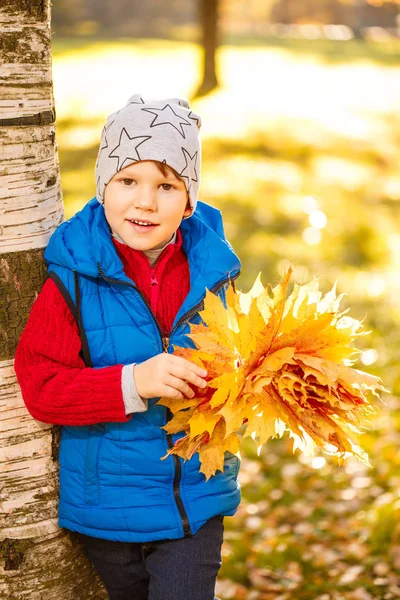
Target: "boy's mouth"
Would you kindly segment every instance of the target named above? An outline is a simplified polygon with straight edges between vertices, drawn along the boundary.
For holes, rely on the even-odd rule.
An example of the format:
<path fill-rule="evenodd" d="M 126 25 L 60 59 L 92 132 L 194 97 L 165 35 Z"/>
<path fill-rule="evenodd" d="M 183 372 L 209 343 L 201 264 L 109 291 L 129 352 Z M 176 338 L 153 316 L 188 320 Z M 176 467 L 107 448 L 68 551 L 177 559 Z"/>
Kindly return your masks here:
<path fill-rule="evenodd" d="M 153 223 L 149 221 L 135 220 L 127 220 L 136 231 L 143 233 L 149 232 L 153 230 L 154 228 L 158 226 L 158 224 Z"/>

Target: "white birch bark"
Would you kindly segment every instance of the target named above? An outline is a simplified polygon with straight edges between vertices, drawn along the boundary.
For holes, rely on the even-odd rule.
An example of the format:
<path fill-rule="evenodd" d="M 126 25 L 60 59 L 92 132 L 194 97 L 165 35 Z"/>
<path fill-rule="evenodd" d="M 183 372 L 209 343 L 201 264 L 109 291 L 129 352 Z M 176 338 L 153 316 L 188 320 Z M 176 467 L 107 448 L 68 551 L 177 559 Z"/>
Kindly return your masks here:
<path fill-rule="evenodd" d="M 0 5 L 0 27 L 2 42 L 0 46 L 0 166 L 1 183 L 0 190 L 0 253 L 44 247 L 56 225 L 62 221 L 64 214 L 60 187 L 57 149 L 55 144 L 54 107 L 51 65 L 51 40 L 48 2 L 32 1 L 29 11 L 22 8 L 26 3 L 20 3 L 16 0 L 4 0 Z"/>
<path fill-rule="evenodd" d="M 58 490 L 58 448 L 59 428 L 38 423 L 27 413 L 13 369 L 15 348 L 28 316 L 30 307 L 45 278 L 43 250 L 55 228 L 64 218 L 55 132 L 55 117 L 52 82 L 51 57 L 50 0 L 2 0 L 0 7 L 0 598 L 39 600 L 99 600 L 107 596 L 75 536 L 57 526 Z"/>

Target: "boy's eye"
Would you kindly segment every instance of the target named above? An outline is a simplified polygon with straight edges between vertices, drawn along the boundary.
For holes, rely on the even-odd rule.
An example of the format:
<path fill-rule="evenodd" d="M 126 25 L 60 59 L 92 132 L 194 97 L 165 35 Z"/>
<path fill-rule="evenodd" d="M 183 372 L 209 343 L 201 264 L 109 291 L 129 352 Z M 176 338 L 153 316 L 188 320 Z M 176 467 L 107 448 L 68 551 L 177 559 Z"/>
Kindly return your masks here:
<path fill-rule="evenodd" d="M 124 186 L 129 186 L 135 181 L 132 179 L 128 178 L 124 178 L 121 180 Z M 173 188 L 172 184 L 164 183 L 165 184 L 161 184 L 161 186 L 167 186 L 163 188 L 165 189 L 163 190 L 168 191 Z"/>

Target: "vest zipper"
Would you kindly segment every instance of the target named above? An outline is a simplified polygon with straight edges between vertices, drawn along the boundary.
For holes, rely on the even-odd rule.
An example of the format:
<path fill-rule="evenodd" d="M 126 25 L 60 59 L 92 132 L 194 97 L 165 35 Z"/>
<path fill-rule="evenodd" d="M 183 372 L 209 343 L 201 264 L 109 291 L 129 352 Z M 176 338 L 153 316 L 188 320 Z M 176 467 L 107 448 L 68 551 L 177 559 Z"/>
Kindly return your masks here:
<path fill-rule="evenodd" d="M 184 507 L 180 492 L 181 468 L 181 464 L 180 457 L 174 454 L 173 455 L 174 467 L 175 471 L 173 485 L 173 491 L 176 504 L 180 515 L 184 533 L 184 537 L 188 537 L 192 535 L 189 522 L 188 516 Z M 168 352 L 169 341 L 170 337 L 162 337 L 163 345 L 163 352 Z M 172 434 L 166 434 L 167 443 L 169 449 L 173 448 Z M 173 413 L 169 408 L 166 408 L 166 423 L 172 419 Z"/>
<path fill-rule="evenodd" d="M 175 465 L 174 492 L 175 500 L 179 510 L 181 517 L 184 533 L 184 537 L 192 536 L 187 514 L 184 508 L 179 489 L 181 474 L 181 464 L 180 457 L 174 454 L 172 454 Z M 163 351 L 168 353 L 169 341 L 174 331 L 184 322 L 189 321 L 192 316 L 197 313 L 201 306 L 205 306 L 203 300 L 181 318 L 169 334 L 169 336 L 162 337 L 163 345 Z M 232 278 L 226 279 L 215 286 L 210 291 L 215 293 L 226 283 L 235 279 L 240 275 L 240 271 Z M 167 441 L 169 449 L 173 448 L 172 434 L 167 434 Z M 172 419 L 173 415 L 172 411 L 167 407 L 167 423 Z"/>
<path fill-rule="evenodd" d="M 153 311 L 146 297 L 137 286 L 133 283 L 128 282 L 110 278 L 104 272 L 99 262 L 98 267 L 101 277 L 110 283 L 115 284 L 128 285 L 126 286 L 131 287 L 137 291 L 141 297 L 147 307 L 153 318 L 159 332 L 161 340 L 163 339 L 163 334 L 159 324 Z"/>
<path fill-rule="evenodd" d="M 169 339 L 172 335 L 179 326 L 187 322 L 200 310 L 204 309 L 204 297 L 199 303 L 179 319 L 178 323 L 174 327 L 169 334 Z M 239 270 L 234 276 L 225 279 L 214 286 L 209 290 L 215 294 L 227 283 L 234 282 L 239 276 L 242 270 Z"/>
<path fill-rule="evenodd" d="M 159 289 L 158 285 L 159 283 L 157 279 L 156 274 L 154 269 L 151 269 L 150 274 L 150 282 L 151 304 L 152 308 L 155 314 L 156 312 L 156 308 L 158 304 L 158 297 Z"/>
<path fill-rule="evenodd" d="M 101 277 L 110 283 L 127 285 L 134 288 L 142 298 L 149 310 L 155 322 L 159 332 L 162 343 L 163 352 L 168 352 L 169 344 L 173 332 L 184 322 L 189 321 L 192 316 L 197 313 L 204 304 L 204 299 L 200 302 L 180 319 L 176 325 L 167 336 L 164 336 L 159 324 L 153 311 L 146 298 L 139 288 L 135 284 L 110 278 L 104 273 L 99 262 L 98 267 Z M 184 537 L 188 537 L 192 536 L 188 517 L 184 507 L 180 493 L 181 465 L 179 456 L 172 454 L 174 462 L 175 472 L 173 486 L 174 497 L 180 515 L 184 533 Z M 227 283 L 236 279 L 240 274 L 240 269 L 237 274 L 231 278 L 227 278 L 215 285 L 210 291 L 215 293 Z M 169 408 L 166 408 L 166 424 L 172 419 L 173 413 Z M 173 448 L 172 434 L 166 434 L 166 437 L 169 449 Z"/>
<path fill-rule="evenodd" d="M 135 284 L 111 278 L 106 275 L 102 269 L 100 263 L 98 263 L 99 272 L 102 278 L 111 283 L 125 285 L 131 287 L 137 291 L 146 305 L 153 318 L 159 332 L 163 347 L 163 351 L 165 351 L 164 339 L 168 340 L 168 345 L 170 339 L 177 328 L 182 324 L 187 322 L 200 310 L 204 307 L 204 298 L 194 307 L 180 318 L 178 322 L 173 329 L 169 332 L 168 336 L 164 336 L 156 317 L 146 297 Z M 226 278 L 211 288 L 210 291 L 215 294 L 226 284 L 236 280 L 241 273 L 240 269 L 234 276 Z"/>

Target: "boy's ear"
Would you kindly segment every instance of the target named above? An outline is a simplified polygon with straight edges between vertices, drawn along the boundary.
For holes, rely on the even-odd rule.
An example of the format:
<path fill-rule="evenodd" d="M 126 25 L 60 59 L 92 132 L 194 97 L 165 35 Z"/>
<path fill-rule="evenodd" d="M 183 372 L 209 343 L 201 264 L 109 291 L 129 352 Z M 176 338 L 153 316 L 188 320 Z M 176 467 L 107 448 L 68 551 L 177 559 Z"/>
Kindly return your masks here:
<path fill-rule="evenodd" d="M 190 205 L 190 201 L 188 199 L 187 203 L 183 216 L 183 217 L 187 217 L 191 215 L 192 213 L 192 209 Z"/>

